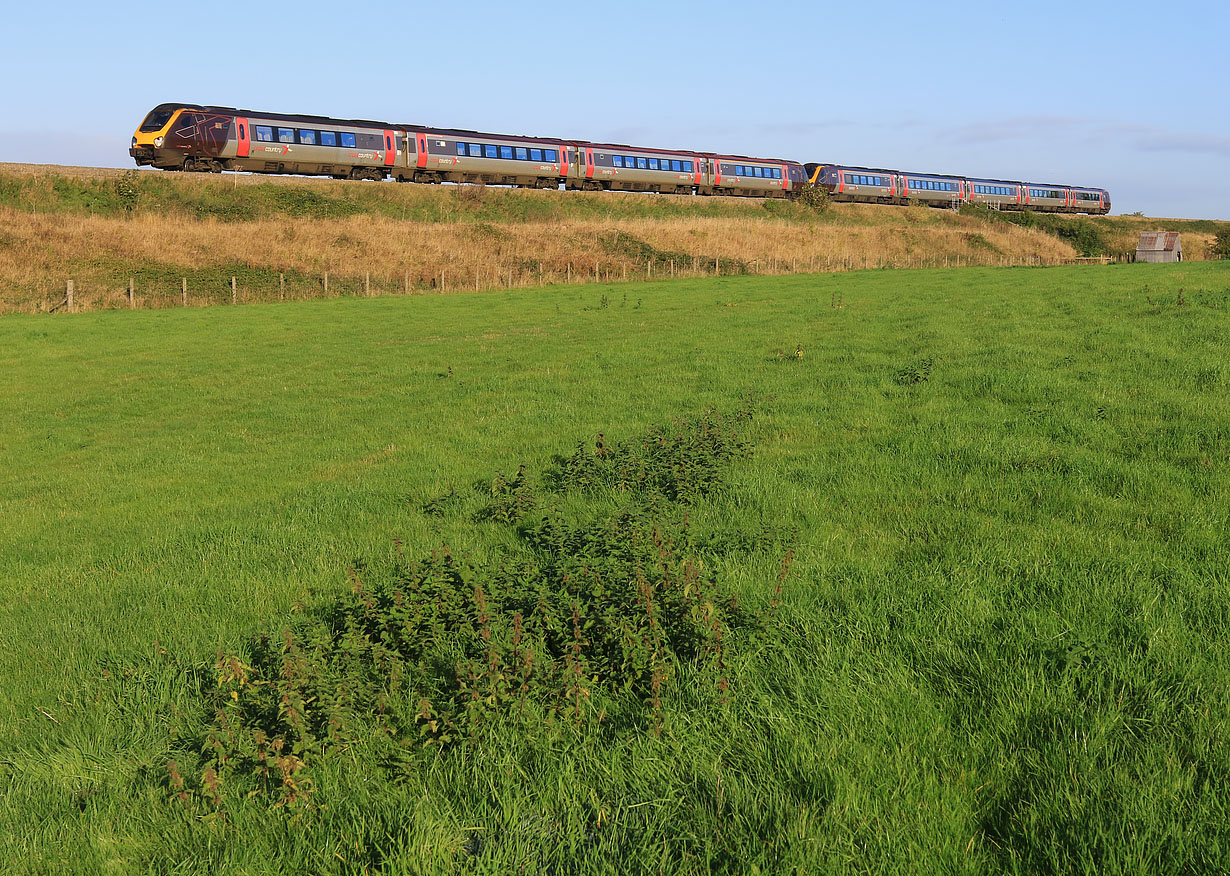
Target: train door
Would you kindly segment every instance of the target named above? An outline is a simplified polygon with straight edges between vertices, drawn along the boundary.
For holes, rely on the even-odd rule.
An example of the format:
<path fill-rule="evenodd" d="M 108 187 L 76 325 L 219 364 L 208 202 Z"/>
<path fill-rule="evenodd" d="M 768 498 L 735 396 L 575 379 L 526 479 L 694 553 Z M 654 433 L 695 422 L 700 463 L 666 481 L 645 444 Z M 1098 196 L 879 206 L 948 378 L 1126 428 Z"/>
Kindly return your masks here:
<path fill-rule="evenodd" d="M 416 168 L 422 169 L 426 167 L 428 154 L 428 135 L 424 132 L 416 132 L 417 155 Z"/>
<path fill-rule="evenodd" d="M 384 164 L 387 166 L 394 166 L 396 159 L 396 132 L 389 130 L 383 131 L 384 145 Z"/>
<path fill-rule="evenodd" d="M 237 149 L 236 153 L 237 157 L 244 158 L 249 157 L 250 153 L 250 134 L 248 120 L 247 118 L 236 117 L 235 121 L 237 140 Z"/>

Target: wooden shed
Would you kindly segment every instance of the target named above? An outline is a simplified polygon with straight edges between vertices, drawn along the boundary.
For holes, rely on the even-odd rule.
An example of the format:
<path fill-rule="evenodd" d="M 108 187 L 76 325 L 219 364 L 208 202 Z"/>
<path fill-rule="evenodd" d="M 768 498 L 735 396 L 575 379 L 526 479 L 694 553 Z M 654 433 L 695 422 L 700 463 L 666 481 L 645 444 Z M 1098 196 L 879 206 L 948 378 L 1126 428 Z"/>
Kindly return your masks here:
<path fill-rule="evenodd" d="M 1182 248 L 1180 234 L 1176 232 L 1141 232 L 1136 250 L 1135 261 L 1154 263 L 1177 262 L 1182 261 Z"/>

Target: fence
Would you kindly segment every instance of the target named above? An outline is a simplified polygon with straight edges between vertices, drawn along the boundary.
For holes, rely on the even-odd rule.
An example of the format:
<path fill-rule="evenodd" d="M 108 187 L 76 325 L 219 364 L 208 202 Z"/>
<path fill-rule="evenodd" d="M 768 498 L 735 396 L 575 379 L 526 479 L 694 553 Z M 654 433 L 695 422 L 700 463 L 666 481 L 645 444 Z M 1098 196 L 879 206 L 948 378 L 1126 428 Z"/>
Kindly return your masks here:
<path fill-rule="evenodd" d="M 911 256 L 882 259 L 864 255 L 813 256 L 794 260 L 775 259 L 744 261 L 718 257 L 652 258 L 641 261 L 572 263 L 547 269 L 541 262 L 534 265 L 481 264 L 442 269 L 428 277 L 405 271 L 398 278 L 386 275 L 338 276 L 323 271 L 319 276 L 266 272 L 220 278 L 215 270 L 205 276 L 146 279 L 131 277 L 119 282 L 66 280 L 63 295 L 37 296 L 25 307 L 0 304 L 0 312 L 76 312 L 82 310 L 193 307 L 330 298 L 504 290 L 561 285 L 628 282 L 738 275 L 780 275 L 830 273 L 859 270 L 1045 266 L 1064 264 L 1106 264 L 1118 260 L 1108 256 L 1059 260 L 1040 257 L 978 256 Z"/>

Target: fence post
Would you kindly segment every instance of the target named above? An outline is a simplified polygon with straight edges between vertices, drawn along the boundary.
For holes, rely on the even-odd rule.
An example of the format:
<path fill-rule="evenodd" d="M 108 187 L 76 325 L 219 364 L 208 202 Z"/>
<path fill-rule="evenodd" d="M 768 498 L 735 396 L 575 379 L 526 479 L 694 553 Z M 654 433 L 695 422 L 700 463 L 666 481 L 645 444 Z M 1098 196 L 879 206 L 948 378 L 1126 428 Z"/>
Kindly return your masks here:
<path fill-rule="evenodd" d="M 323 287 L 324 297 L 328 298 L 328 284 L 329 286 L 328 277 L 328 273 L 326 270 L 323 275 Z"/>
<path fill-rule="evenodd" d="M 236 277 L 232 276 L 231 281 L 232 300 L 232 304 L 237 304 L 237 286 Z"/>
<path fill-rule="evenodd" d="M 73 279 L 68 279 L 66 285 L 66 307 L 69 312 L 74 312 L 75 308 L 74 293 L 75 292 Z"/>
<path fill-rule="evenodd" d="M 134 278 L 130 277 L 128 283 L 128 301 L 130 309 L 135 308 L 134 291 Z"/>
<path fill-rule="evenodd" d="M 364 288 L 366 297 L 370 297 L 370 270 L 365 275 L 365 284 Z"/>
<path fill-rule="evenodd" d="M 181 279 L 181 296 L 182 306 L 187 306 L 187 282 L 186 277 Z"/>
<path fill-rule="evenodd" d="M 285 278 L 284 273 L 280 273 L 280 277 L 279 300 L 284 302 L 285 296 Z"/>

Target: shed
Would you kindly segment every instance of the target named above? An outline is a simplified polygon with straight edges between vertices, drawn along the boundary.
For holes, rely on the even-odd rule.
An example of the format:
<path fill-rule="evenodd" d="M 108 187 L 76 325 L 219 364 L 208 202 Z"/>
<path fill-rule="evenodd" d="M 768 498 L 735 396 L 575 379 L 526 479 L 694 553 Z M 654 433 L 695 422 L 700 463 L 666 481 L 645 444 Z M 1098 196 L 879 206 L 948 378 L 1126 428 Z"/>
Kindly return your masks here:
<path fill-rule="evenodd" d="M 1140 262 L 1158 263 L 1182 261 L 1182 249 L 1180 233 L 1176 232 L 1141 232 L 1136 250 L 1135 261 Z"/>

